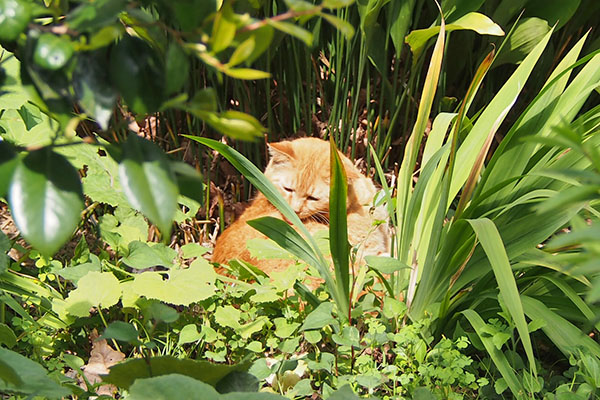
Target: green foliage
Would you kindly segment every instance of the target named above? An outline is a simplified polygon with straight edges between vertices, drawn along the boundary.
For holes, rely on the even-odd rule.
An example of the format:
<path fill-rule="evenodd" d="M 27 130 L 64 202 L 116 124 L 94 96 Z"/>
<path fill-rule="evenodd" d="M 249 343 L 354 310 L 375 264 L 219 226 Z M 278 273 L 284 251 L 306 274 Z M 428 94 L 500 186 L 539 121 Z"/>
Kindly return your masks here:
<path fill-rule="evenodd" d="M 0 71 L 0 195 L 7 199 L 18 233 L 3 221 L 0 237 L 0 345 L 0 381 L 0 390 L 8 395 L 51 398 L 99 396 L 103 389 L 87 373 L 96 367 L 99 344 L 128 358 L 114 367 L 105 359 L 106 381 L 131 398 L 302 398 L 314 396 L 336 399 L 376 396 L 386 398 L 593 398 L 598 395 L 598 229 L 599 157 L 597 92 L 600 76 L 597 31 L 580 36 L 599 8 L 595 1 L 443 1 L 442 16 L 432 3 L 411 1 L 233 1 L 55 2 L 0 0 L 0 39 L 3 49 Z M 332 151 L 330 232 L 313 238 L 259 169 L 262 147 L 241 142 L 271 140 L 300 131 L 330 137 L 332 146 L 375 167 L 383 188 L 376 204 L 387 209 L 395 232 L 392 257 L 368 257 L 355 277 L 349 271 L 355 249 L 348 247 L 345 216 L 346 179 L 337 151 Z M 224 199 L 215 184 L 236 200 L 247 198 L 252 185 L 262 191 L 294 226 L 273 217 L 249 222 L 273 240 L 254 240 L 249 246 L 254 256 L 290 259 L 292 267 L 270 276 L 245 263 L 231 261 L 231 276 L 219 276 L 205 258 L 217 212 L 225 225 Z M 216 154 L 192 143 L 210 146 L 233 164 L 251 183 L 244 188 L 223 166 Z M 313 294 L 300 283 L 308 276 L 321 277 L 326 283 Z M 389 184 L 385 173 L 394 163 L 400 167 Z M 488 53 L 490 43 L 498 45 L 498 54 Z"/>

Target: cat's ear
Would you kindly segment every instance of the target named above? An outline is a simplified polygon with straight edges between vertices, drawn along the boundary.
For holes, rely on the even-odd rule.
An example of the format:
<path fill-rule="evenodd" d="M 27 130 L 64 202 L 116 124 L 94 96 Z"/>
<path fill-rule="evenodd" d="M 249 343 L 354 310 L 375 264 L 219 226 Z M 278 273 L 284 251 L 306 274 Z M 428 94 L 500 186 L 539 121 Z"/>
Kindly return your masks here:
<path fill-rule="evenodd" d="M 360 172 L 349 159 L 345 157 L 340 152 L 340 156 L 342 160 L 346 174 L 348 180 L 352 181 L 360 178 L 364 176 L 360 173 Z"/>
<path fill-rule="evenodd" d="M 269 143 L 268 146 L 270 156 L 272 164 L 286 163 L 294 158 L 294 153 L 292 143 L 288 141 L 282 141 L 284 142 Z"/>

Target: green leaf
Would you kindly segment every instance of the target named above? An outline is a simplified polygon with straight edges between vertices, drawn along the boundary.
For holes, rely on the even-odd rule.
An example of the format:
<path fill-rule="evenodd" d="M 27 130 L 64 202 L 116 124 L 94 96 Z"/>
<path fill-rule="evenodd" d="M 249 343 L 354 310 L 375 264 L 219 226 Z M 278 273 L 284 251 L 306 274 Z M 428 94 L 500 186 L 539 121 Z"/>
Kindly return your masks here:
<path fill-rule="evenodd" d="M 524 348 L 529 360 L 531 370 L 535 373 L 536 369 L 532 346 L 520 296 L 516 283 L 504 245 L 496 227 L 492 221 L 485 218 L 474 220 L 468 220 L 476 234 L 488 258 L 495 276 L 501 296 L 515 324 Z"/>
<path fill-rule="evenodd" d="M 7 325 L 3 323 L 0 323 L 0 343 L 4 345 L 9 348 L 10 348 L 14 347 L 17 343 L 17 338 L 13 330 Z"/>
<path fill-rule="evenodd" d="M 146 319 L 152 319 L 158 322 L 172 323 L 177 321 L 179 318 L 179 313 L 173 308 L 157 300 L 152 299 L 138 298 L 135 304 L 139 308 Z"/>
<path fill-rule="evenodd" d="M 252 35 L 243 41 L 236 47 L 227 64 L 226 65 L 230 68 L 235 66 L 241 63 L 250 57 L 254 51 L 256 44 L 256 36 Z"/>
<path fill-rule="evenodd" d="M 232 371 L 218 382 L 215 387 L 219 393 L 246 392 L 257 392 L 259 388 L 259 380 L 253 375 L 244 371 Z"/>
<path fill-rule="evenodd" d="M 273 240 L 267 239 L 258 238 L 249 239 L 249 240 L 245 243 L 250 253 L 251 257 L 258 259 L 292 259 L 294 258 L 292 254 L 283 248 L 278 245 Z"/>
<path fill-rule="evenodd" d="M 231 137 L 231 138 L 249 141 L 255 141 L 263 136 L 265 129 L 255 118 L 247 114 L 241 112 L 230 110 L 220 114 L 198 110 L 190 107 L 188 110 L 206 122 L 212 127 L 221 133 Z M 190 138 L 193 136 L 185 136 Z"/>
<path fill-rule="evenodd" d="M 268 72 L 249 68 L 229 68 L 227 67 L 222 70 L 226 75 L 236 79 L 246 80 L 250 80 L 265 79 L 270 77 L 272 75 Z"/>
<path fill-rule="evenodd" d="M 138 332 L 134 326 L 130 324 L 123 321 L 115 321 L 110 323 L 100 338 L 101 339 L 115 339 L 124 342 L 130 343 L 136 345 L 141 343 L 138 338 Z"/>
<path fill-rule="evenodd" d="M 462 312 L 463 313 L 475 330 L 480 339 L 484 345 L 486 350 L 490 356 L 496 367 L 502 376 L 501 380 L 505 383 L 503 391 L 509 386 L 514 396 L 518 398 L 523 392 L 523 387 L 521 382 L 516 376 L 513 368 L 509 363 L 504 355 L 493 343 L 489 335 L 484 333 L 486 325 L 479 315 L 474 310 L 468 309 Z M 496 381 L 497 383 L 500 379 Z"/>
<path fill-rule="evenodd" d="M 12 180 L 9 188 L 8 199 L 14 221 L 24 238 L 43 254 L 48 255 L 54 254 L 72 235 L 80 220 L 80 214 L 83 209 L 83 195 L 79 175 L 70 163 L 62 156 L 54 152 L 49 148 L 44 148 L 29 153 L 15 168 Z"/>
<path fill-rule="evenodd" d="M 70 28 L 76 31 L 85 32 L 96 32 L 100 28 L 117 22 L 119 14 L 124 11 L 127 5 L 127 0 L 97 0 L 92 2 L 85 2 L 71 12 L 67 18 L 67 23 Z"/>
<path fill-rule="evenodd" d="M 219 325 L 237 330 L 240 327 L 241 311 L 234 307 L 229 305 L 227 305 L 222 307 L 218 307 L 214 314 L 215 320 Z"/>
<path fill-rule="evenodd" d="M 353 37 L 354 33 L 354 27 L 347 21 L 333 15 L 329 14 L 324 14 L 324 13 L 320 16 L 325 19 L 345 36 L 348 41 Z"/>
<path fill-rule="evenodd" d="M 69 390 L 61 386 L 48 376 L 47 371 L 39 364 L 15 352 L 0 347 L 0 379 L 0 392 L 4 393 L 11 392 L 26 395 L 37 396 L 49 399 L 56 399 L 68 396 L 72 394 Z"/>
<path fill-rule="evenodd" d="M 400 2 L 392 1 L 386 6 L 386 19 L 388 22 L 387 30 L 393 42 L 397 59 L 401 56 L 406 33 L 412 21 L 413 12 L 416 0 L 408 0 Z"/>
<path fill-rule="evenodd" d="M 507 44 L 503 46 L 495 61 L 494 65 L 497 66 L 507 63 L 519 63 L 531 52 L 551 29 L 546 20 L 534 17 L 521 19 L 513 32 L 507 39 Z"/>
<path fill-rule="evenodd" d="M 20 0 L 0 0 L 0 41 L 5 42 L 16 40 L 20 33 L 24 31 L 31 18 L 31 5 L 28 1 Z"/>
<path fill-rule="evenodd" d="M 34 105 L 30 103 L 27 103 L 22 105 L 18 111 L 22 118 L 27 130 L 29 131 L 37 125 L 42 122 L 41 112 L 40 112 L 39 108 Z"/>
<path fill-rule="evenodd" d="M 217 1 L 215 0 L 179 0 L 175 2 L 167 2 L 166 4 L 172 9 L 176 19 L 183 31 L 191 31 L 199 27 L 208 16 L 214 13 L 218 10 Z"/>
<path fill-rule="evenodd" d="M 224 377 L 233 371 L 246 371 L 250 366 L 250 362 L 243 362 L 236 365 L 214 364 L 207 361 L 198 361 L 190 359 L 177 359 L 171 356 L 163 356 L 144 359 L 131 359 L 111 367 L 110 372 L 107 376 L 103 377 L 103 381 L 124 389 L 129 390 L 133 383 L 143 378 L 154 377 L 171 374 L 181 374 L 198 380 L 213 386 Z M 150 398 L 156 398 L 153 394 Z M 174 398 L 181 398 L 177 396 Z"/>
<path fill-rule="evenodd" d="M 117 98 L 117 94 L 110 84 L 108 74 L 108 70 L 103 52 L 82 52 L 78 54 L 76 67 L 73 73 L 73 86 L 77 100 L 85 112 L 94 119 L 103 130 L 107 130 Z"/>
<path fill-rule="evenodd" d="M 92 271 L 101 272 L 101 264 L 97 256 L 94 261 L 77 265 L 64 268 L 58 271 L 57 274 L 64 279 L 71 281 L 77 286 L 79 280 L 88 273 Z"/>
<path fill-rule="evenodd" d="M 139 296 L 144 296 L 149 299 L 156 299 L 171 304 L 188 306 L 192 303 L 204 300 L 212 296 L 215 290 L 214 283 L 217 275 L 206 259 L 198 258 L 187 269 L 172 269 L 166 273 L 148 271 L 135 276 L 133 283 L 128 289 Z"/>
<path fill-rule="evenodd" d="M 524 12 L 524 17 L 537 17 L 546 20 L 550 26 L 556 25 L 557 30 L 566 24 L 573 16 L 580 5 L 581 0 L 572 0 L 568 1 L 558 0 L 529 0 L 526 5 Z"/>
<path fill-rule="evenodd" d="M 119 175 L 123 189 L 128 200 L 134 208 L 140 211 L 156 224 L 165 239 L 170 235 L 172 222 L 177 206 L 178 189 L 167 156 L 158 146 L 136 135 L 131 134 L 123 147 L 123 159 L 119 166 Z"/>
<path fill-rule="evenodd" d="M 391 274 L 395 272 L 400 271 L 403 269 L 410 269 L 410 267 L 396 258 L 379 256 L 366 256 L 365 259 L 369 267 L 383 274 Z"/>
<path fill-rule="evenodd" d="M 320 329 L 328 325 L 335 323 L 336 321 L 332 314 L 333 308 L 334 307 L 333 303 L 327 302 L 322 303 L 309 314 L 305 318 L 304 322 L 298 331 L 304 331 L 316 329 Z"/>
<path fill-rule="evenodd" d="M 39 36 L 36 44 L 33 56 L 34 62 L 39 66 L 45 69 L 53 71 L 60 69 L 65 66 L 72 56 L 74 51 L 72 43 L 67 36 L 58 36 L 51 33 L 44 33 Z"/>
<path fill-rule="evenodd" d="M 495 23 L 488 17 L 480 13 L 474 12 L 470 12 L 452 23 L 446 25 L 446 31 L 449 32 L 457 30 L 472 30 L 482 35 L 504 36 L 504 32 L 500 26 Z M 412 31 L 406 38 L 406 43 L 410 46 L 413 53 L 417 57 L 422 53 L 428 40 L 438 34 L 440 27 L 436 26 L 430 28 L 417 30 Z"/>
<path fill-rule="evenodd" d="M 108 308 L 116 304 L 119 300 L 121 296 L 121 288 L 118 280 L 112 273 L 91 271 L 79 280 L 77 289 L 70 292 L 66 300 L 66 309 L 69 314 L 78 317 L 88 317 L 91 307 L 101 307 Z"/>
<path fill-rule="evenodd" d="M 182 257 L 187 259 L 192 258 L 200 257 L 212 249 L 207 248 L 197 243 L 189 243 L 184 245 L 180 249 L 182 253 Z"/>
<path fill-rule="evenodd" d="M 304 42 L 308 46 L 312 46 L 313 42 L 313 36 L 310 32 L 303 28 L 299 26 L 292 23 L 281 21 L 276 21 L 272 19 L 266 19 L 267 23 L 274 28 L 284 33 L 291 35 Z"/>
<path fill-rule="evenodd" d="M 330 400 L 356 400 L 360 399 L 353 391 L 350 385 L 346 384 L 340 388 L 331 394 L 332 395 L 327 398 Z"/>
<path fill-rule="evenodd" d="M 176 345 L 180 346 L 183 344 L 195 342 L 203 338 L 202 334 L 198 332 L 196 324 L 186 324 L 181 330 L 179 334 L 178 344 Z"/>
<path fill-rule="evenodd" d="M 255 61 L 261 55 L 271 46 L 274 35 L 274 28 L 269 25 L 264 25 L 264 26 L 250 33 L 254 39 L 254 48 L 252 52 L 245 60 L 246 64 L 249 65 Z"/>
<path fill-rule="evenodd" d="M 211 39 L 212 50 L 217 54 L 228 47 L 234 39 L 236 30 L 235 15 L 231 6 L 231 3 L 225 2 L 217 14 L 214 21 Z"/>
<path fill-rule="evenodd" d="M 0 197 L 5 197 L 13 176 L 14 171 L 18 164 L 18 160 L 16 152 L 14 150 L 12 145 L 4 141 L 0 141 Z"/>
<path fill-rule="evenodd" d="M 163 244 L 156 243 L 151 247 L 146 243 L 138 241 L 133 241 L 129 243 L 129 255 L 121 260 L 130 267 L 138 270 L 150 268 L 156 266 L 163 266 L 169 268 L 173 267 L 173 261 L 177 254 L 176 251 L 167 247 Z"/>
<path fill-rule="evenodd" d="M 348 195 L 347 178 L 346 173 L 337 149 L 334 143 L 333 136 L 330 136 L 330 191 L 329 206 L 330 228 L 330 248 L 333 261 L 336 280 L 336 288 L 340 297 L 344 301 L 340 311 L 345 311 L 350 299 L 350 287 L 349 266 L 350 246 L 348 240 L 347 209 L 346 203 Z"/>
<path fill-rule="evenodd" d="M 179 44 L 175 42 L 169 44 L 166 55 L 166 65 L 165 78 L 166 76 L 165 94 L 170 95 L 180 90 L 188 79 L 190 65 L 189 60 L 187 55 Z"/>
<path fill-rule="evenodd" d="M 193 167 L 187 163 L 171 161 L 170 165 L 172 170 L 175 175 L 180 193 L 184 196 L 201 203 L 205 200 L 204 193 L 205 195 L 205 186 L 202 175 Z"/>
<path fill-rule="evenodd" d="M 247 221 L 247 224 L 267 236 L 281 247 L 311 265 L 317 267 L 319 264 L 307 242 L 288 224 L 282 220 L 272 217 L 262 217 L 254 220 Z"/>
<path fill-rule="evenodd" d="M 522 296 L 523 307 L 528 317 L 533 320 L 543 320 L 547 324 L 541 328 L 548 337 L 565 356 L 575 353 L 577 348 L 585 348 L 588 352 L 596 357 L 600 357 L 600 345 L 591 338 L 583 333 L 580 329 L 555 312 L 550 309 L 540 301 L 528 296 Z"/>
<path fill-rule="evenodd" d="M 354 0 L 323 0 L 320 5 L 326 8 L 334 9 L 339 8 L 346 7 L 354 3 Z"/>
<path fill-rule="evenodd" d="M 138 38 L 126 36 L 113 47 L 110 54 L 109 74 L 111 80 L 127 104 L 135 113 L 146 114 L 158 111 L 164 96 L 164 71 L 162 66 L 155 56 L 155 51 L 145 42 Z"/>

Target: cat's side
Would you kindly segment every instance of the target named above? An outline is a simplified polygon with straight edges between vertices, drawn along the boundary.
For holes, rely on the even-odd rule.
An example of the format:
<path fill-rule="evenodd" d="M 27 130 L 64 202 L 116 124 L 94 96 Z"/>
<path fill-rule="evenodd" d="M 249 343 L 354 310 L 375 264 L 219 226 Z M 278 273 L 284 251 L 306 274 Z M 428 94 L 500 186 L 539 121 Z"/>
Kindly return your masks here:
<path fill-rule="evenodd" d="M 269 144 L 270 160 L 264 172 L 266 177 L 278 188 L 282 195 L 301 219 L 311 234 L 329 227 L 330 146 L 328 142 L 315 138 L 302 138 L 294 140 Z M 360 258 L 369 255 L 381 255 L 389 253 L 389 237 L 387 224 L 375 225 L 375 220 L 385 220 L 385 211 L 381 208 L 371 208 L 372 201 L 376 191 L 375 185 L 357 169 L 347 157 L 340 153 L 348 180 L 347 214 L 348 220 L 348 238 L 351 245 L 358 246 Z M 286 269 L 292 262 L 288 260 L 270 259 L 253 259 L 246 247 L 246 243 L 249 239 L 266 237 L 245 223 L 249 220 L 266 216 L 284 219 L 282 215 L 260 192 L 243 214 L 218 238 L 211 261 L 223 264 L 234 258 L 249 262 L 268 274 Z"/>

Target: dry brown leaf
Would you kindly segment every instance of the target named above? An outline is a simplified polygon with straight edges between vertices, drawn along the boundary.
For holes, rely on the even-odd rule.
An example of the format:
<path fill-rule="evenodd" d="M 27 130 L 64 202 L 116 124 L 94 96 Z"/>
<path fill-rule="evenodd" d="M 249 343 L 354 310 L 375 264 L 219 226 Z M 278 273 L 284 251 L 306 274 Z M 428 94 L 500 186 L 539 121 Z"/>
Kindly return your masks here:
<path fill-rule="evenodd" d="M 122 352 L 115 350 L 109 346 L 105 339 L 97 340 L 99 336 L 95 328 L 90 335 L 90 339 L 92 343 L 92 349 L 90 354 L 90 358 L 87 364 L 82 367 L 83 373 L 90 384 L 95 384 L 102 381 L 100 375 L 105 375 L 109 373 L 109 368 L 114 365 L 123 360 L 125 356 Z M 107 384 L 99 387 L 96 391 L 98 395 L 106 395 L 113 396 L 117 389 L 114 385 Z M 81 380 L 79 384 L 82 388 L 86 389 L 85 381 Z"/>

